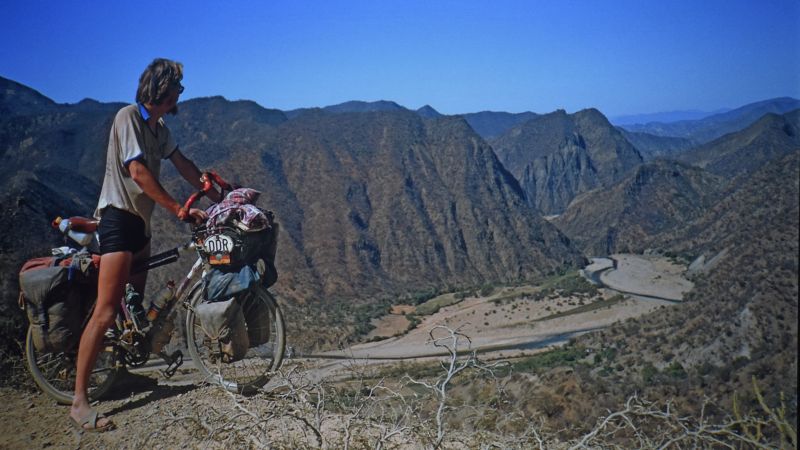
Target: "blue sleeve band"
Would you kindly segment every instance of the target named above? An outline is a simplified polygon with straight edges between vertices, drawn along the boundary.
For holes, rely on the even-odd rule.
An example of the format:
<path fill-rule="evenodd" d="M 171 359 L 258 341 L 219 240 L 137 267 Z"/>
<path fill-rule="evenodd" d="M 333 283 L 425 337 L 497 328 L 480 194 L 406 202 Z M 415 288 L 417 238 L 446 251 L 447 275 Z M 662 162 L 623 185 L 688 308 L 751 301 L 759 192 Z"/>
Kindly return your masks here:
<path fill-rule="evenodd" d="M 130 163 L 135 160 L 140 160 L 144 159 L 144 155 L 143 153 L 139 153 L 139 154 L 135 156 L 124 161 L 123 165 L 127 168 Z"/>
<path fill-rule="evenodd" d="M 163 158 L 165 160 L 171 158 L 172 155 L 178 150 L 178 146 L 177 146 Z"/>

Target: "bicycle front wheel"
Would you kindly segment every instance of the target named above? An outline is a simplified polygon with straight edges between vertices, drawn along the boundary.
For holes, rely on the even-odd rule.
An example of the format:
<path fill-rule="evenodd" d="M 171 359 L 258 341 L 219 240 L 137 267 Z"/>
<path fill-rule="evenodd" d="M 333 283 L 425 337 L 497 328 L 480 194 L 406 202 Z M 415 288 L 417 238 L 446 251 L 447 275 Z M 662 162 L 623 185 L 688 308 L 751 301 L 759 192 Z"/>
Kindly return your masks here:
<path fill-rule="evenodd" d="M 75 364 L 77 357 L 76 353 L 58 352 L 40 352 L 34 346 L 32 336 L 32 329 L 29 327 L 26 339 L 26 360 L 28 368 L 35 382 L 44 393 L 54 399 L 60 404 L 72 404 L 75 385 L 76 368 Z M 98 355 L 94 370 L 90 373 L 88 394 L 91 402 L 102 397 L 109 391 L 119 374 L 119 368 L 117 354 L 113 345 L 104 345 Z"/>
<path fill-rule="evenodd" d="M 243 358 L 234 362 L 224 362 L 220 355 L 219 344 L 212 341 L 203 330 L 194 309 L 203 301 L 202 289 L 199 282 L 190 295 L 186 326 L 187 343 L 190 356 L 206 382 L 220 385 L 231 392 L 250 393 L 264 386 L 273 374 L 281 365 L 285 350 L 285 328 L 283 316 L 275 298 L 265 287 L 258 286 L 250 292 L 237 299 L 247 320 L 248 334 L 259 338 L 251 341 L 251 345 Z"/>

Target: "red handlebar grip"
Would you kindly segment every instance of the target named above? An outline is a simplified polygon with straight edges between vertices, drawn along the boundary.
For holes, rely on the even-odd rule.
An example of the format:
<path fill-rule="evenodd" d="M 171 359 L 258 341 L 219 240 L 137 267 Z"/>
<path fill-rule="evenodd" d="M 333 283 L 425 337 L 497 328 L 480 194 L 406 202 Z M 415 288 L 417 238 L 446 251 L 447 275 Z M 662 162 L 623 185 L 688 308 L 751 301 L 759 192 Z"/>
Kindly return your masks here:
<path fill-rule="evenodd" d="M 188 211 L 197 200 L 204 195 L 205 195 L 205 192 L 201 190 L 196 192 L 191 195 L 184 205 L 184 208 Z"/>
<path fill-rule="evenodd" d="M 188 211 L 197 200 L 212 190 L 215 182 L 223 190 L 233 191 L 232 186 L 218 175 L 216 172 L 202 172 L 200 180 L 202 184 L 202 189 L 194 193 L 193 193 L 185 203 L 183 207 Z"/>
<path fill-rule="evenodd" d="M 230 184 L 220 177 L 216 172 L 213 171 L 208 174 L 212 177 L 212 178 L 214 182 L 224 190 L 231 191 L 233 190 Z"/>

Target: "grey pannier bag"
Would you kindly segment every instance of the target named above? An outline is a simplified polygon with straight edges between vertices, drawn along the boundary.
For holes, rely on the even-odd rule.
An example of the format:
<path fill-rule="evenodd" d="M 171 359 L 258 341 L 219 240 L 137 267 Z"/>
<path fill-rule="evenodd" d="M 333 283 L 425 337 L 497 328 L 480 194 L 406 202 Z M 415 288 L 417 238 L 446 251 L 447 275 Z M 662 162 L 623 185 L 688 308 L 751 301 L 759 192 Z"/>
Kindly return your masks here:
<path fill-rule="evenodd" d="M 237 271 L 226 272 L 218 269 L 212 269 L 204 278 L 205 297 L 209 303 L 217 302 L 221 299 L 228 299 L 234 296 L 241 300 L 241 309 L 247 325 L 247 331 L 250 348 L 261 345 L 269 341 L 270 333 L 270 306 L 259 298 L 258 289 L 265 289 L 259 286 L 259 273 L 250 266 L 245 266 Z"/>
<path fill-rule="evenodd" d="M 66 260 L 62 260 L 52 257 L 33 258 L 24 264 L 19 274 L 19 283 L 21 291 L 21 306 L 25 309 L 30 325 L 32 340 L 35 348 L 41 352 L 67 352 L 76 350 L 83 326 L 95 296 L 95 281 L 91 255 L 78 254 Z"/>
<path fill-rule="evenodd" d="M 201 328 L 210 342 L 212 355 L 218 353 L 221 361 L 225 363 L 231 363 L 242 359 L 250 346 L 246 324 L 241 306 L 234 297 L 229 300 L 214 302 L 203 302 L 195 308 L 195 313 L 199 319 Z"/>

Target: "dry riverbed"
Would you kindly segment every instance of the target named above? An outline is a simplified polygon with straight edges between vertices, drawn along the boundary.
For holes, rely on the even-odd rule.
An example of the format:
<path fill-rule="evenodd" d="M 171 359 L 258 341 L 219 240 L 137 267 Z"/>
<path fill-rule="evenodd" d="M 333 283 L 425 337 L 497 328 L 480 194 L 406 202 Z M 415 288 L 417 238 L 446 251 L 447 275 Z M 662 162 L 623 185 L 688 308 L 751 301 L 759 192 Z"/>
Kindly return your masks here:
<path fill-rule="evenodd" d="M 685 268 L 663 257 L 650 255 L 621 255 L 611 256 L 617 263 L 614 269 L 613 259 L 595 260 L 590 268 L 601 269 L 600 279 L 621 290 L 642 295 L 625 295 L 620 299 L 618 290 L 602 287 L 594 298 L 582 293 L 551 294 L 539 299 L 536 294 L 543 286 L 527 286 L 502 289 L 486 297 L 468 297 L 455 304 L 443 307 L 434 314 L 422 317 L 420 323 L 407 333 L 397 336 L 407 325 L 406 315 L 414 307 L 407 306 L 377 321 L 371 336 L 395 336 L 379 341 L 356 345 L 342 352 L 328 352 L 329 357 L 336 355 L 372 359 L 392 359 L 427 356 L 439 353 L 438 349 L 426 344 L 431 340 L 431 331 L 441 326 L 456 329 L 471 339 L 470 348 L 489 351 L 496 357 L 518 356 L 555 344 L 564 343 L 572 336 L 605 327 L 615 322 L 646 313 L 679 300 L 693 285 L 684 278 Z M 646 297 L 665 297 L 663 300 Z"/>

